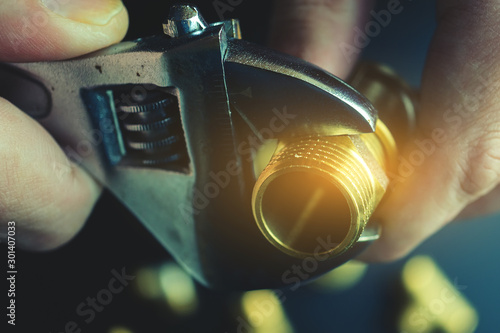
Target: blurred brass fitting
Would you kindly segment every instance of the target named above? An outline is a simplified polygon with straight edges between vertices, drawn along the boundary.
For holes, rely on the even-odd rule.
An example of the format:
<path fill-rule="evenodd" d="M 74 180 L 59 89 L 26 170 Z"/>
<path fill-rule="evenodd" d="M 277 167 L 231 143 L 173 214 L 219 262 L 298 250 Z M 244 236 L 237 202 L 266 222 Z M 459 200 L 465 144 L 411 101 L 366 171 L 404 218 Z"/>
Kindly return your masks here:
<path fill-rule="evenodd" d="M 400 142 L 413 130 L 415 105 L 411 89 L 388 69 L 379 65 L 363 64 L 356 71 L 350 82 L 373 103 L 379 114 L 375 132 L 351 136 L 309 137 L 282 139 L 279 143 L 273 157 L 258 178 L 253 190 L 252 201 L 253 213 L 259 228 L 268 241 L 283 252 L 296 257 L 306 257 L 319 254 L 332 256 L 338 256 L 352 247 L 359 239 L 385 193 L 389 183 L 387 173 L 397 165 L 397 145 L 391 126 L 397 127 L 397 137 Z M 330 248 L 318 248 L 318 239 L 328 238 L 334 246 Z"/>

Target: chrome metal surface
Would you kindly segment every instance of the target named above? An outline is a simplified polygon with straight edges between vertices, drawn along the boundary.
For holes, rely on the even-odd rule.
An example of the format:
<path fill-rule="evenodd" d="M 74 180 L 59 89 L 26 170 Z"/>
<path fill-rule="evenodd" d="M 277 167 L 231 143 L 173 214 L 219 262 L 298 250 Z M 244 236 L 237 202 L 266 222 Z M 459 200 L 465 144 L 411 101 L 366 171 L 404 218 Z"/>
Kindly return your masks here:
<path fill-rule="evenodd" d="M 300 60 L 257 45 L 240 40 L 239 24 L 235 20 L 206 25 L 194 6 L 173 7 L 165 32 L 172 38 L 162 35 L 121 43 L 100 51 L 72 60 L 42 63 L 2 64 L 0 68 L 0 82 L 14 88 L 0 93 L 38 120 L 53 135 L 67 155 L 116 195 L 187 270 L 202 283 L 216 287 L 245 289 L 287 286 L 285 272 L 302 261 L 278 250 L 268 243 L 258 229 L 251 211 L 251 192 L 256 180 L 253 171 L 253 156 L 267 135 L 279 139 L 287 137 L 369 133 L 374 130 L 378 114 L 368 100 L 347 84 L 326 71 Z M 326 272 L 350 259 L 367 246 L 373 237 L 361 237 L 351 250 L 336 258 L 318 260 L 318 267 L 312 277 Z M 156 113 L 166 105 L 165 97 L 150 99 L 159 91 L 176 100 L 178 109 Z M 184 142 L 182 163 L 167 163 L 161 158 L 181 159 L 169 138 Z M 153 157 L 149 160 L 143 156 L 151 153 Z M 132 118 L 120 119 L 126 113 Z"/>
<path fill-rule="evenodd" d="M 171 8 L 167 22 L 163 26 L 165 34 L 169 36 L 174 38 L 179 37 L 201 31 L 207 27 L 207 24 L 203 18 L 198 11 L 196 7 L 188 5 L 175 5 L 171 7 Z"/>

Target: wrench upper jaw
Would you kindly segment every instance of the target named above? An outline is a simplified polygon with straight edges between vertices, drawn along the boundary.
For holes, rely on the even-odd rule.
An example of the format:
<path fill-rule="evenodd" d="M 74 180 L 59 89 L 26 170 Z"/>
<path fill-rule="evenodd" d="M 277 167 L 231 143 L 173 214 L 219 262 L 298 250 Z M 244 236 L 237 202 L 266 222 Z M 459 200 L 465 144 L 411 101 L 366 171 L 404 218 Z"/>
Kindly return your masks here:
<path fill-rule="evenodd" d="M 257 130 L 271 127 L 278 117 L 285 125 L 279 136 L 293 137 L 298 136 L 318 136 L 351 135 L 374 132 L 378 114 L 370 102 L 349 85 L 333 75 L 305 61 L 239 39 L 229 39 L 224 65 L 227 88 L 232 111 L 238 113 L 247 123 L 250 128 Z"/>

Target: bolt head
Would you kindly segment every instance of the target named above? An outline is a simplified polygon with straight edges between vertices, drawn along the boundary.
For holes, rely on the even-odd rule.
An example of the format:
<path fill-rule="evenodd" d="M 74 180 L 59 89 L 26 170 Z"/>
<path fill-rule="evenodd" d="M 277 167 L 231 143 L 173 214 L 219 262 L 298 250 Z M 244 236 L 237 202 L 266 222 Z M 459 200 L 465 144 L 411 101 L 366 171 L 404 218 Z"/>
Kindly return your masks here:
<path fill-rule="evenodd" d="M 204 30 L 208 25 L 201 15 L 198 10 L 195 6 L 187 5 L 175 5 L 171 7 L 168 19 L 163 25 L 164 33 L 170 37 L 175 38 L 187 35 Z"/>

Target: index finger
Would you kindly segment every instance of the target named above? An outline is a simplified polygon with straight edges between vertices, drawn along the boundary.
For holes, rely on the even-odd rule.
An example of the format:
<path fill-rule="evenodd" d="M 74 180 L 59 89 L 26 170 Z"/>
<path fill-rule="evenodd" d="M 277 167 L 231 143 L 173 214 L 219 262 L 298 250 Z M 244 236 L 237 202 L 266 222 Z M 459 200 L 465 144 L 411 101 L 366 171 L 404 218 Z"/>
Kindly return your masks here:
<path fill-rule="evenodd" d="M 367 9 L 371 4 L 373 0 L 275 0 L 275 12 L 270 37 L 270 45 L 281 51 L 301 58 L 319 66 L 342 78 L 347 77 L 359 53 L 346 53 L 344 48 L 354 44 L 355 30 L 356 25 L 364 21 L 368 13 Z"/>

